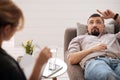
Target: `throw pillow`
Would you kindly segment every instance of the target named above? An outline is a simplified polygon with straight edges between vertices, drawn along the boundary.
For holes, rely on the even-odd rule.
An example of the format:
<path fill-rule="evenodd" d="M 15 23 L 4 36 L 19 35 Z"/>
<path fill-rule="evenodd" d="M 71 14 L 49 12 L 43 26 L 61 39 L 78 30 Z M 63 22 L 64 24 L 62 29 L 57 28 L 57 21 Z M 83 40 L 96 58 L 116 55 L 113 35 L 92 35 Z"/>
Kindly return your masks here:
<path fill-rule="evenodd" d="M 77 35 L 81 35 L 86 33 L 87 31 L 87 25 L 79 23 L 77 23 Z M 110 24 L 106 24 L 105 27 L 105 31 L 109 33 L 112 33 L 113 35 L 114 31 L 114 23 Z"/>

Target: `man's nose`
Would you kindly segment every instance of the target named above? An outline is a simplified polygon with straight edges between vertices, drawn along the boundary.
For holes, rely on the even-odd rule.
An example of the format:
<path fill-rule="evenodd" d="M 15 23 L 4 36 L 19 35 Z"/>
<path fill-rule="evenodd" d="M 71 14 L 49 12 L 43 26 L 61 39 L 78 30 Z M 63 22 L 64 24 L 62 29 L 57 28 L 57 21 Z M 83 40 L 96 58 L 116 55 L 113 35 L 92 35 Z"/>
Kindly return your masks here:
<path fill-rule="evenodd" d="M 97 26 L 97 23 L 93 23 L 93 26 Z"/>

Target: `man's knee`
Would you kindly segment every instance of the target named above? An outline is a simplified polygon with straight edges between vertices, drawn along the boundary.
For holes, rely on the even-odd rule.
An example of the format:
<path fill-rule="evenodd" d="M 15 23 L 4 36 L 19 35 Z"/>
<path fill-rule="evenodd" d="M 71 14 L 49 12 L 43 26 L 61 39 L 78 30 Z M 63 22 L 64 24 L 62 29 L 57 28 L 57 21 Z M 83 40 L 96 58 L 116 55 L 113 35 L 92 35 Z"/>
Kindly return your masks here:
<path fill-rule="evenodd" d="M 117 80 L 117 77 L 115 73 L 110 71 L 101 71 L 100 75 L 99 73 L 99 78 L 101 78 L 97 80 Z"/>

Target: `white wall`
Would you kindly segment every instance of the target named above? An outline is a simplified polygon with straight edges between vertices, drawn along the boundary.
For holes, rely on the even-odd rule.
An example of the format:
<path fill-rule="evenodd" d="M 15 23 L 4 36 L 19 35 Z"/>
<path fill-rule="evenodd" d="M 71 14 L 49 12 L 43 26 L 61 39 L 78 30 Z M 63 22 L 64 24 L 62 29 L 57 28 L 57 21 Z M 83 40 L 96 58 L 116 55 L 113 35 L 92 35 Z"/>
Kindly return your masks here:
<path fill-rule="evenodd" d="M 20 7 L 23 11 L 25 18 L 25 27 L 23 31 L 17 33 L 14 38 L 15 38 L 15 45 L 20 45 L 22 41 L 28 40 L 29 39 L 34 40 L 34 42 L 39 44 L 41 46 L 52 45 L 56 45 L 62 47 L 63 47 L 64 35 L 64 30 L 68 27 L 77 27 L 76 24 L 77 22 L 86 23 L 86 21 L 90 14 L 95 13 L 97 8 L 98 9 L 103 10 L 110 9 L 118 13 L 120 13 L 120 0 L 14 0 Z"/>

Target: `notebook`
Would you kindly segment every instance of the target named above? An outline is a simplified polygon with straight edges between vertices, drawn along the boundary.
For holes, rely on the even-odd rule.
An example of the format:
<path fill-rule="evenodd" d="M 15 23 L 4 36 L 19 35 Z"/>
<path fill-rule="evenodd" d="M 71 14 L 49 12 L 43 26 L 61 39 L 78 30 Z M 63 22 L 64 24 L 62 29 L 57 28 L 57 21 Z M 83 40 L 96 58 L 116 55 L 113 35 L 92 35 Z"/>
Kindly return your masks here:
<path fill-rule="evenodd" d="M 54 70 L 50 70 L 49 67 L 49 63 L 47 63 L 44 69 L 43 74 L 42 76 L 45 77 L 50 77 L 62 69 L 63 67 L 57 64 L 54 65 L 56 65 L 56 69 Z"/>

